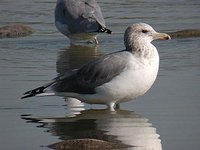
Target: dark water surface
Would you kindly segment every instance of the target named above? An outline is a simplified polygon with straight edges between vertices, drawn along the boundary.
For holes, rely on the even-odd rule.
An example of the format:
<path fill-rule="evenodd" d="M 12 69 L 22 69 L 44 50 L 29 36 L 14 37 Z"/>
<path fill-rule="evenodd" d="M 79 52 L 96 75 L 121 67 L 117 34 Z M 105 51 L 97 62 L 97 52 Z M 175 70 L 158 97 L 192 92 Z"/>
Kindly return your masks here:
<path fill-rule="evenodd" d="M 200 29 L 200 0 L 167 0 L 163 1 L 159 0 L 140 0 L 142 1 L 128 0 L 115 1 L 113 0 L 98 0 L 109 28 L 113 30 L 113 35 L 99 35 L 100 45 L 97 47 L 91 46 L 70 46 L 69 40 L 58 32 L 54 25 L 54 9 L 56 0 L 0 0 L 0 26 L 6 25 L 12 23 L 22 23 L 31 25 L 36 31 L 33 35 L 27 37 L 11 39 L 0 39 L 0 136 L 0 144 L 2 150 L 16 150 L 27 149 L 31 150 L 48 149 L 47 145 L 66 140 L 86 138 L 97 139 L 129 146 L 125 149 L 140 150 L 198 150 L 200 146 L 200 54 L 200 38 L 191 38 L 173 39 L 169 41 L 159 41 L 154 43 L 158 50 L 161 58 L 159 75 L 153 87 L 143 96 L 134 101 L 122 104 L 120 109 L 114 113 L 104 110 L 104 106 L 76 104 L 67 102 L 59 97 L 53 97 L 33 98 L 25 100 L 20 100 L 21 95 L 27 90 L 34 88 L 43 84 L 60 74 L 71 68 L 78 67 L 83 63 L 96 58 L 100 55 L 114 51 L 123 49 L 123 33 L 127 26 L 136 22 L 146 22 L 153 26 L 157 31 L 166 32 L 175 31 L 185 29 Z M 102 110 L 93 110 L 98 108 Z"/>

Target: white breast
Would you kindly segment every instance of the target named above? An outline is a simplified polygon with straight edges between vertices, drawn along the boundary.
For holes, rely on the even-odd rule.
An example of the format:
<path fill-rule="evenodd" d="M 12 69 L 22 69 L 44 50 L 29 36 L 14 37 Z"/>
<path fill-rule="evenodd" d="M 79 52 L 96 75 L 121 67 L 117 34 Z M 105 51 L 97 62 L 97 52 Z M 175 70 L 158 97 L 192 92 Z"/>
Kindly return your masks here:
<path fill-rule="evenodd" d="M 122 73 L 116 77 L 114 78 L 109 82 L 97 88 L 96 89 L 97 93 L 101 95 L 106 95 L 108 101 L 123 102 L 131 100 L 139 96 L 144 94 L 153 84 L 156 78 L 158 72 L 159 62 L 159 57 L 157 51 L 156 50 L 154 55 L 150 58 L 152 59 L 145 59 L 137 58 L 133 56 L 131 56 L 129 63 Z"/>

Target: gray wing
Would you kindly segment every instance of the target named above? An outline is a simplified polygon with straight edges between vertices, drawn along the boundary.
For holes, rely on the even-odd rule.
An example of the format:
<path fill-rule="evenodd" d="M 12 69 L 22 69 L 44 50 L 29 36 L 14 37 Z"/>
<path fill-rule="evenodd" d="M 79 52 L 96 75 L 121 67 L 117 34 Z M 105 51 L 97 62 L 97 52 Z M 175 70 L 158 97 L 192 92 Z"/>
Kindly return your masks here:
<path fill-rule="evenodd" d="M 101 12 L 101 10 L 99 6 L 95 0 L 63 0 L 63 1 L 57 4 L 55 11 L 55 20 L 67 25 L 69 29 L 72 33 L 81 32 L 93 32 L 97 31 L 102 27 L 106 28 L 105 27 L 105 22 Z"/>
<path fill-rule="evenodd" d="M 90 16 L 87 18 L 92 18 L 98 22 L 101 26 L 105 28 L 106 27 L 105 25 L 105 21 L 103 17 L 101 9 L 95 0 L 86 0 L 85 3 L 85 14 L 84 12 L 83 16 Z"/>
<path fill-rule="evenodd" d="M 90 94 L 95 93 L 95 88 L 111 80 L 116 76 L 120 74 L 125 69 L 128 62 L 128 58 L 130 54 L 132 53 L 124 51 L 120 51 L 122 52 L 113 53 L 100 58 L 85 65 L 79 69 L 75 71 L 74 72 L 73 74 L 65 76 L 62 77 L 57 79 L 57 80 L 51 87 L 54 91 L 59 92 L 73 92 L 83 94 Z"/>

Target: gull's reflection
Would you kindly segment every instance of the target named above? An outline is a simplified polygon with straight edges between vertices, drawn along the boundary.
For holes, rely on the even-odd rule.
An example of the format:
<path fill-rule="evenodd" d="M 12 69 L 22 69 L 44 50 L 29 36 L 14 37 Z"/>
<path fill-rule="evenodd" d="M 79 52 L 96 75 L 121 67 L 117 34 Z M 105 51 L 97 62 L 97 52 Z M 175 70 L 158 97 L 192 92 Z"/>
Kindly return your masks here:
<path fill-rule="evenodd" d="M 146 150 L 162 150 L 161 141 L 158 134 L 156 132 L 156 128 L 152 127 L 148 121 L 149 120 L 134 112 L 125 110 L 118 110 L 115 112 L 111 112 L 108 110 L 83 110 L 77 115 L 73 117 L 55 118 L 38 118 L 24 117 L 22 118 L 35 122 L 37 119 L 39 123 L 43 123 L 43 127 L 48 128 L 48 131 L 53 135 L 58 136 L 61 142 L 49 145 L 50 148 L 56 149 L 60 149 L 64 148 L 68 150 L 75 149 L 107 149 Z"/>
<path fill-rule="evenodd" d="M 70 45 L 69 47 L 62 49 L 59 52 L 57 62 L 57 73 L 59 74 L 63 74 L 68 70 L 78 68 L 83 65 L 83 64 L 88 62 L 98 57 L 99 55 L 98 51 L 97 53 L 97 48 L 96 46 L 88 45 L 90 46 L 82 45 Z"/>

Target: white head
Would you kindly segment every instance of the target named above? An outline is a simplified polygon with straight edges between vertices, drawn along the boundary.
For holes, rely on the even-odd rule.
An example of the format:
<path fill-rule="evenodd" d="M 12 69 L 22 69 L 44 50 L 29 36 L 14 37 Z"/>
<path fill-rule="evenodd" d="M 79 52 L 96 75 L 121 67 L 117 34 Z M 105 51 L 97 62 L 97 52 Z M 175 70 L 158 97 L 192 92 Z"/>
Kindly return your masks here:
<path fill-rule="evenodd" d="M 164 33 L 159 33 L 154 30 L 150 25 L 143 23 L 137 23 L 128 27 L 125 32 L 124 37 L 124 42 L 126 49 L 126 50 L 131 51 L 136 51 L 137 49 L 141 49 L 140 45 L 143 45 L 151 43 L 151 41 L 159 39 L 164 40 L 166 40 L 171 39 L 169 35 Z"/>

